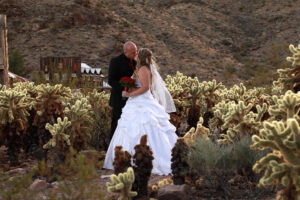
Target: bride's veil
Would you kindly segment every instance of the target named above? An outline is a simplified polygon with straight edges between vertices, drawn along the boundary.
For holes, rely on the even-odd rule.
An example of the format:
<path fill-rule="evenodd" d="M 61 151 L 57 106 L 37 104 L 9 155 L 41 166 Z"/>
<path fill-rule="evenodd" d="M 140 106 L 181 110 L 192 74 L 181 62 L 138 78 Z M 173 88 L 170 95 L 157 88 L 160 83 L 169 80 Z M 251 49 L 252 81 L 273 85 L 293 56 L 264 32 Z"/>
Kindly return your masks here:
<path fill-rule="evenodd" d="M 150 65 L 152 76 L 152 80 L 151 91 L 153 96 L 159 103 L 161 105 L 164 107 L 166 112 L 169 113 L 176 112 L 176 108 L 172 97 L 167 89 L 163 80 L 157 70 L 157 66 L 155 62 L 153 60 L 151 65 Z"/>

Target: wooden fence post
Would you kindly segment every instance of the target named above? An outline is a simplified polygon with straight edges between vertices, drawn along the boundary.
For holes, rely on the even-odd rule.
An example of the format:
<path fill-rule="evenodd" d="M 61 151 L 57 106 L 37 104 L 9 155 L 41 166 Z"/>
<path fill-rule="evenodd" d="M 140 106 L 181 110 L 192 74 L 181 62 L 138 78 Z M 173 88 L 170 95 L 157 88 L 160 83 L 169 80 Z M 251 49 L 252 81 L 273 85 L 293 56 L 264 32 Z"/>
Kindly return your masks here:
<path fill-rule="evenodd" d="M 1 15 L 0 13 L 0 84 L 4 85 L 9 86 L 8 81 L 8 67 L 9 69 L 8 62 L 8 52 L 7 33 L 7 28 L 6 19 L 6 15 Z"/>

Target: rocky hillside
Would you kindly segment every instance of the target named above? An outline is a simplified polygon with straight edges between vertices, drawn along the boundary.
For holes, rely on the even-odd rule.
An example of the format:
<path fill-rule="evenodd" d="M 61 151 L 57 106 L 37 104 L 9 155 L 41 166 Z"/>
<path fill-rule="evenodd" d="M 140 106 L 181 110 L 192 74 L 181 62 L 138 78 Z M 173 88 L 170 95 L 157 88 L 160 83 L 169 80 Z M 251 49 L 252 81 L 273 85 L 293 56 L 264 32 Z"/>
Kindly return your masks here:
<path fill-rule="evenodd" d="M 270 72 L 275 72 L 276 68 L 286 66 L 285 57 L 290 54 L 287 49 L 289 43 L 296 44 L 300 43 L 300 0 L 170 0 L 42 0 L 0 0 L 0 13 L 8 14 L 8 36 L 9 52 L 19 47 L 24 56 L 26 67 L 31 68 L 39 68 L 39 56 L 81 56 L 82 61 L 93 66 L 103 68 L 107 74 L 109 60 L 122 51 L 122 43 L 128 40 L 132 40 L 140 47 L 147 47 L 153 50 L 163 75 L 170 74 L 175 74 L 177 70 L 187 75 L 195 75 L 201 80 L 207 80 L 216 79 L 229 85 L 235 82 L 253 79 L 259 82 L 265 83 L 266 73 L 270 78 Z"/>

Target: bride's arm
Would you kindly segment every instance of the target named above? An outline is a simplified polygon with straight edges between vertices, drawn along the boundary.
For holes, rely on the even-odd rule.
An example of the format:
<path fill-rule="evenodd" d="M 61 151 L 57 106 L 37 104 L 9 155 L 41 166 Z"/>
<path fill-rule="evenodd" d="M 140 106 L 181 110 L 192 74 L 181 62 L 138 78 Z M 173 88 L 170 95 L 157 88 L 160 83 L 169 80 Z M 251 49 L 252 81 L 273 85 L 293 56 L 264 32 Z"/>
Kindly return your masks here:
<path fill-rule="evenodd" d="M 139 69 L 138 74 L 138 76 L 141 83 L 141 87 L 138 88 L 133 91 L 128 93 L 129 92 L 123 92 L 122 95 L 124 97 L 129 97 L 136 96 L 142 94 L 146 92 L 150 89 L 150 71 L 147 67 L 143 66 Z"/>
<path fill-rule="evenodd" d="M 138 87 L 132 87 L 128 89 L 128 91 L 129 93 L 134 91 L 140 88 Z"/>

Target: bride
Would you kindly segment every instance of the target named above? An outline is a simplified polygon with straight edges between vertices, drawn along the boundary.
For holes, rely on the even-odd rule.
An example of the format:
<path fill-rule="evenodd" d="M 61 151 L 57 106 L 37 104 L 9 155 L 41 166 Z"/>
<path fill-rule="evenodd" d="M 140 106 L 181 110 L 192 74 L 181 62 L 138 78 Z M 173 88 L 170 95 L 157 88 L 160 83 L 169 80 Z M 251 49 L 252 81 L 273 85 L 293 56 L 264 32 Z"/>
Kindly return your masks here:
<path fill-rule="evenodd" d="M 115 132 L 108 148 L 103 168 L 110 169 L 114 169 L 113 165 L 114 157 L 114 148 L 119 145 L 122 145 L 124 151 L 128 151 L 131 155 L 134 155 L 134 146 L 138 144 L 142 135 L 147 134 L 148 140 L 148 144 L 152 150 L 154 156 L 152 173 L 163 175 L 171 174 L 171 151 L 177 139 L 177 135 L 175 133 L 176 129 L 169 121 L 170 118 L 168 112 L 175 112 L 176 110 L 173 100 L 155 66 L 155 64 L 152 58 L 152 53 L 149 49 L 143 48 L 138 51 L 137 66 L 133 76 L 136 80 L 136 87 L 129 92 L 123 91 L 122 96 L 124 97 L 128 97 L 125 107 L 124 107 Z"/>

